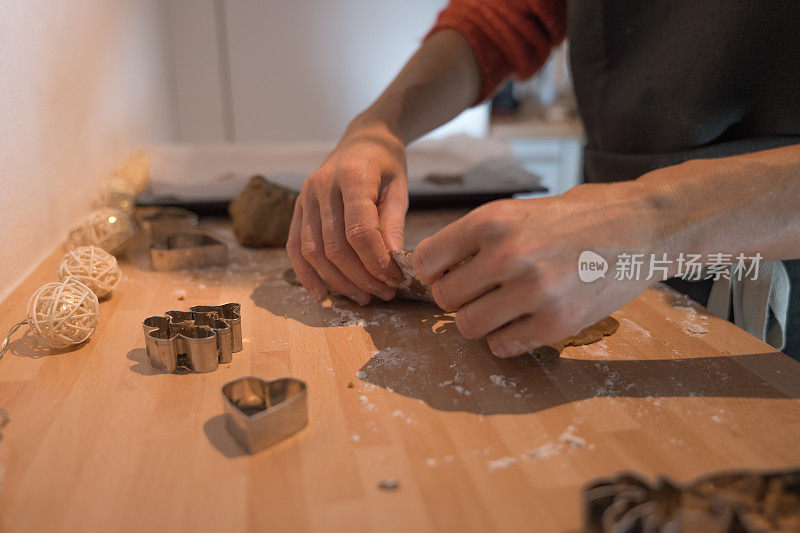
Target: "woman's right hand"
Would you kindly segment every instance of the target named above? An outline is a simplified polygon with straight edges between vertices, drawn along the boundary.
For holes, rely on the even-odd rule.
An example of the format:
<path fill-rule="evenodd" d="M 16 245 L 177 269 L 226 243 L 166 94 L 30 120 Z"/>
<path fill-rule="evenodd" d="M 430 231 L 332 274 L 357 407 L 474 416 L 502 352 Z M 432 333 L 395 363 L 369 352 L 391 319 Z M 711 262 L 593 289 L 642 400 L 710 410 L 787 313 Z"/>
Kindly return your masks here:
<path fill-rule="evenodd" d="M 404 221 L 408 205 L 405 149 L 403 143 L 382 124 L 358 124 L 358 118 L 348 129 L 337 146 L 320 167 L 306 181 L 297 200 L 286 248 L 298 279 L 318 302 L 326 298 L 326 284 L 333 290 L 363 305 L 369 303 L 372 294 L 386 301 L 394 297 L 395 289 L 401 280 L 401 273 L 389 254 L 389 249 L 402 249 Z"/>

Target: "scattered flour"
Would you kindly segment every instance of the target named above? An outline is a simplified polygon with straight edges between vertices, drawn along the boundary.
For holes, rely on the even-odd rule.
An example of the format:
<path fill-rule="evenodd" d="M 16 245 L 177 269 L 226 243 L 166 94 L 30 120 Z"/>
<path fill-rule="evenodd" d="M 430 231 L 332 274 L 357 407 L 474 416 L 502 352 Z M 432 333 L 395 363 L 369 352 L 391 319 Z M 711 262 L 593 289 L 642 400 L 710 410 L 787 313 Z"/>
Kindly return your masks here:
<path fill-rule="evenodd" d="M 488 468 L 490 471 L 500 469 L 504 469 L 509 467 L 517 463 L 519 459 L 515 457 L 508 456 L 493 460 L 489 460 L 487 463 Z"/>
<path fill-rule="evenodd" d="M 504 388 L 507 387 L 507 383 L 505 377 L 499 375 L 494 374 L 490 375 L 490 381 L 491 381 L 493 385 Z"/>
<path fill-rule="evenodd" d="M 400 418 L 404 416 L 402 411 L 400 410 L 396 410 L 392 412 L 392 417 L 396 418 Z"/>
<path fill-rule="evenodd" d="M 685 320 L 681 320 L 680 324 L 682 331 L 691 336 L 700 336 L 709 333 L 707 326 L 708 324 L 708 318 L 703 315 L 698 315 L 697 311 L 692 306 L 679 306 L 681 305 L 673 307 L 676 309 L 684 312 L 685 316 Z"/>
<path fill-rule="evenodd" d="M 574 434 L 575 429 L 576 429 L 574 425 L 570 425 L 559 437 L 558 440 L 562 443 L 569 446 L 577 448 L 582 447 L 586 445 L 586 441 L 585 439 Z"/>
<path fill-rule="evenodd" d="M 634 329 L 642 336 L 647 338 L 651 338 L 651 333 L 647 330 L 633 321 L 626 318 L 621 318 L 622 322 L 630 327 Z"/>
<path fill-rule="evenodd" d="M 557 455 L 561 453 L 563 449 L 563 445 L 556 443 L 545 443 L 526 452 L 529 457 L 539 459 L 544 458 L 548 458 Z"/>
<path fill-rule="evenodd" d="M 350 437 L 351 441 L 354 442 L 359 442 L 360 440 L 360 435 L 356 433 L 352 433 Z"/>
<path fill-rule="evenodd" d="M 373 411 L 377 409 L 377 407 L 373 404 L 369 402 L 369 398 L 365 395 L 363 394 L 359 396 L 359 400 L 366 411 Z"/>
<path fill-rule="evenodd" d="M 698 336 L 703 335 L 709 333 L 709 330 L 705 326 L 695 323 L 684 321 L 682 321 L 681 324 L 683 331 L 688 334 L 694 336 Z"/>
<path fill-rule="evenodd" d="M 435 458 L 428 458 L 426 461 L 426 465 L 429 467 L 433 467 L 437 466 L 438 462 L 439 461 Z"/>
<path fill-rule="evenodd" d="M 340 307 L 332 306 L 328 308 L 339 316 L 339 320 L 335 324 L 339 326 L 352 326 L 365 327 L 378 325 L 377 321 L 368 322 L 351 310 L 339 308 Z"/>

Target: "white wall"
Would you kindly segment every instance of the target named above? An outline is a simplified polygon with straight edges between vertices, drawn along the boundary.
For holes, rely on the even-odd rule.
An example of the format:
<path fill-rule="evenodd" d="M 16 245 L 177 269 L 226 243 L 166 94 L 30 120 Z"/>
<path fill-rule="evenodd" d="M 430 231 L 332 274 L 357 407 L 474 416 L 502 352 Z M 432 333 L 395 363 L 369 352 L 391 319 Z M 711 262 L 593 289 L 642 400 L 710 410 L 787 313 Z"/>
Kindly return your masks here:
<path fill-rule="evenodd" d="M 447 0 L 406 0 L 394 2 L 366 0 L 169 0 L 167 4 L 170 44 L 175 60 L 178 139 L 185 142 L 256 142 L 335 141 L 352 118 L 376 98 L 418 46 Z M 484 108 L 468 112 L 449 128 L 449 132 L 487 133 L 488 109 Z"/>
<path fill-rule="evenodd" d="M 172 139 L 171 95 L 162 36 L 161 4 L 159 0 L 0 0 L 0 189 L 0 300 L 4 297 L 64 239 L 69 228 L 88 212 L 92 197 L 101 182 L 129 150 L 142 143 Z"/>

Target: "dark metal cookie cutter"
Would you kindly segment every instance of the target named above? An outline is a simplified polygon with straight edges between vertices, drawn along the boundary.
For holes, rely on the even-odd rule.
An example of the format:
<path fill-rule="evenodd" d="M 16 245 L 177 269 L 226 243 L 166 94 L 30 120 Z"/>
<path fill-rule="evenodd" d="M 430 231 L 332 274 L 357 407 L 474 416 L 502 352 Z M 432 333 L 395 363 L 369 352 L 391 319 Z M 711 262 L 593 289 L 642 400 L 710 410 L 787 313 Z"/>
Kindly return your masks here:
<path fill-rule="evenodd" d="M 163 316 L 151 316 L 143 321 L 143 326 L 148 358 L 153 368 L 172 373 L 179 367 L 185 367 L 196 372 L 210 372 L 216 370 L 220 363 L 228 363 L 232 361 L 232 353 L 242 351 L 241 306 L 237 303 L 229 303 L 218 306 L 192 306 L 189 311 L 169 311 Z"/>
<path fill-rule="evenodd" d="M 305 382 L 294 378 L 284 378 L 267 381 L 257 377 L 249 376 L 236 379 L 224 385 L 222 389 L 226 426 L 239 443 L 250 453 L 255 453 L 276 443 L 298 432 L 307 425 L 307 386 Z"/>
<path fill-rule="evenodd" d="M 162 240 L 154 242 L 150 248 L 150 253 L 153 269 L 157 271 L 167 271 L 214 266 L 223 266 L 228 264 L 228 249 L 225 243 L 207 234 L 201 233 L 173 233 Z"/>
<path fill-rule="evenodd" d="M 190 232 L 194 231 L 199 221 L 198 214 L 183 208 L 168 206 L 164 206 L 138 217 L 138 222 L 144 233 L 151 240 L 155 242 L 163 241 L 170 235 L 176 233 Z"/>

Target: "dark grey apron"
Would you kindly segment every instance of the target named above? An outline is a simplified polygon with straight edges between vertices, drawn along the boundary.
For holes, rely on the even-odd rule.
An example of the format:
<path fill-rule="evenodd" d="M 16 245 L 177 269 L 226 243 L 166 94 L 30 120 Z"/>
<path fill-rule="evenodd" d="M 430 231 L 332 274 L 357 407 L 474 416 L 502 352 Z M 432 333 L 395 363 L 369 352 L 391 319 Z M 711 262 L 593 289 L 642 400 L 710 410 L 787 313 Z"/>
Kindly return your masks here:
<path fill-rule="evenodd" d="M 584 153 L 584 177 L 588 182 L 604 182 L 634 179 L 651 170 L 697 158 L 716 158 L 800 143 L 800 0 L 568 0 L 568 32 L 571 64 L 578 106 L 586 129 L 587 143 Z M 791 281 L 786 353 L 800 360 L 800 260 L 784 261 Z M 710 284 L 674 283 L 703 303 Z"/>

